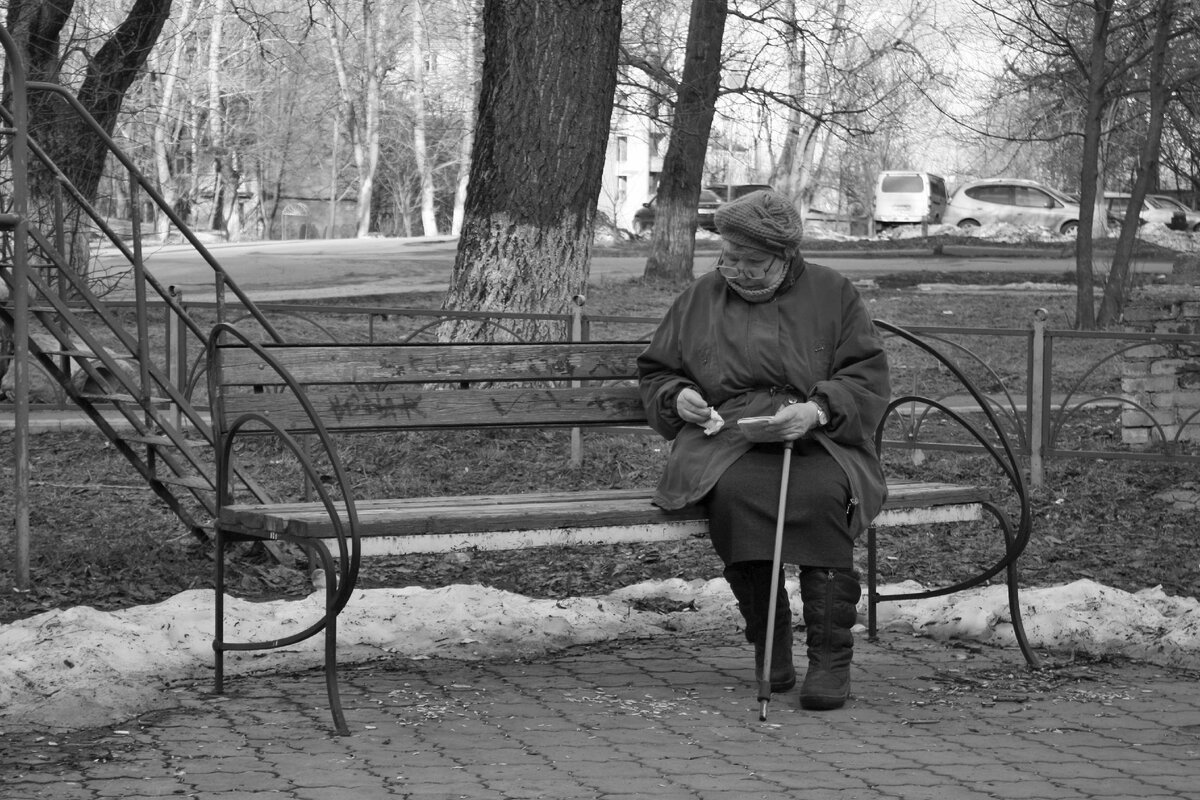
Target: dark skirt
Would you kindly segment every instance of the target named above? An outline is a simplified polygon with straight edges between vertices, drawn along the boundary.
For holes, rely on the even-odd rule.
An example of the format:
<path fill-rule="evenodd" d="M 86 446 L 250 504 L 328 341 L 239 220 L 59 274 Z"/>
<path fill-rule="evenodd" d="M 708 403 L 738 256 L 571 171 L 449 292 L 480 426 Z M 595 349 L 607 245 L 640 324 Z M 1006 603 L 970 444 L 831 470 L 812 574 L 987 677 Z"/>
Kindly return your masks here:
<path fill-rule="evenodd" d="M 847 514 L 850 498 L 849 483 L 842 469 L 820 444 L 812 440 L 795 441 L 790 470 L 782 552 L 783 563 L 817 567 L 849 568 L 853 566 L 853 540 L 849 533 Z M 742 561 L 772 560 L 784 453 L 782 444 L 758 444 L 728 468 L 706 499 L 709 515 L 710 538 L 716 551 L 726 565 Z"/>

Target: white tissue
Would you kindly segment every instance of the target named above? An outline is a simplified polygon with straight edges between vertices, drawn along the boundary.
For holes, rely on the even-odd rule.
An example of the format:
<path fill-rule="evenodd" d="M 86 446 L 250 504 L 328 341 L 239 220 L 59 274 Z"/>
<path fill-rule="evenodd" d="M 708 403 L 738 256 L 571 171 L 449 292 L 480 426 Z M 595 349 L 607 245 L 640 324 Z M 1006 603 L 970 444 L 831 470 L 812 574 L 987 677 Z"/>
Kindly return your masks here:
<path fill-rule="evenodd" d="M 708 420 L 704 425 L 704 431 L 707 436 L 714 435 L 723 428 L 724 421 L 715 408 L 710 408 L 710 412 Z"/>

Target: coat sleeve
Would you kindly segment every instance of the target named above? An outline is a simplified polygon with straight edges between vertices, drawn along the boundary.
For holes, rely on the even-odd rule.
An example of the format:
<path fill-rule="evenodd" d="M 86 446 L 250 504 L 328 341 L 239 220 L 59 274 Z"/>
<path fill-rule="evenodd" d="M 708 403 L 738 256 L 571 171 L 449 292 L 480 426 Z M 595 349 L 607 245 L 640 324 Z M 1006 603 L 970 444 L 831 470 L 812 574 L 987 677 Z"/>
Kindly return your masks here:
<path fill-rule="evenodd" d="M 696 388 L 696 382 L 686 373 L 683 363 L 680 332 L 681 318 L 677 303 L 668 312 L 654 334 L 650 343 L 637 360 L 640 394 L 651 428 L 667 439 L 673 441 L 686 423 L 677 414 L 675 403 L 677 395 L 684 387 Z"/>
<path fill-rule="evenodd" d="M 883 344 L 866 307 L 854 286 L 847 281 L 842 288 L 842 325 L 835 349 L 831 378 L 816 382 L 808 394 L 821 398 L 827 404 L 830 420 L 824 431 L 833 441 L 849 445 L 861 445 L 872 441 L 890 398 L 890 379 L 888 363 Z"/>

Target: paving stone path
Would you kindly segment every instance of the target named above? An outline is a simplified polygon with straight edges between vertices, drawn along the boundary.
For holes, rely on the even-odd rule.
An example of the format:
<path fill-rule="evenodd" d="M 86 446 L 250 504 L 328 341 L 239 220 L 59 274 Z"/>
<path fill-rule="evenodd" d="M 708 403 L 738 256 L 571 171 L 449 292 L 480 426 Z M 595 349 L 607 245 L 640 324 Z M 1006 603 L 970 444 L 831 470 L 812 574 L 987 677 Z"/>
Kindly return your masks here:
<path fill-rule="evenodd" d="M 0 798 L 7 800 L 142 800 L 149 798 L 343 800 L 385 798 L 499 800 L 702 800 L 793 797 L 808 800 L 1083 800 L 1089 798 L 1180 800 L 1200 797 L 1200 695 L 1195 674 L 1121 661 L 1048 661 L 1050 668 L 1031 674 L 1015 651 L 897 636 L 857 644 L 852 702 L 838 712 L 812 713 L 799 710 L 794 691 L 773 698 L 766 723 L 759 722 L 749 650 L 732 631 L 582 647 L 530 661 L 459 662 L 436 658 L 355 666 L 343 672 L 343 695 L 352 736 L 332 736 L 320 673 L 233 679 L 228 697 L 212 697 L 204 685 L 178 687 L 178 705 L 107 728 L 66 734 L 8 729 L 0 733 Z"/>

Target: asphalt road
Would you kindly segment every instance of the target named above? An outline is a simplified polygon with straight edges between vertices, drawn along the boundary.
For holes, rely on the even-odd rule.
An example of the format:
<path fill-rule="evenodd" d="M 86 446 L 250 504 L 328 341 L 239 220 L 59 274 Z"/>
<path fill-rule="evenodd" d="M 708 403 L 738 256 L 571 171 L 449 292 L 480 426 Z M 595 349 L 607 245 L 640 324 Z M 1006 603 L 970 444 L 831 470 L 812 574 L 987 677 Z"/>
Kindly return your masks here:
<path fill-rule="evenodd" d="M 308 296 L 334 297 L 370 294 L 444 291 L 448 286 L 458 240 L 449 237 L 436 239 L 416 238 L 410 239 L 388 238 L 279 241 L 208 245 L 211 253 L 231 277 L 250 297 L 263 301 Z M 995 272 L 1062 274 L 1075 268 L 1073 259 L 1064 257 L 1017 257 L 1007 254 L 935 256 L 925 251 L 900 249 L 888 255 L 854 256 L 819 252 L 809 255 L 813 261 L 831 266 L 856 279 L 903 272 L 964 270 Z M 164 285 L 177 287 L 187 299 L 208 299 L 213 295 L 212 269 L 196 251 L 186 246 L 146 247 L 143 253 L 148 270 Z M 645 256 L 623 257 L 602 255 L 593 257 L 590 280 L 593 284 L 643 275 Z M 715 257 L 711 250 L 696 256 L 696 275 L 710 268 Z M 124 262 L 116 251 L 101 254 L 101 267 L 120 268 Z M 1170 263 L 1156 262 L 1139 265 L 1146 271 L 1170 272 Z M 129 294 L 128 287 L 119 285 L 116 296 Z"/>

